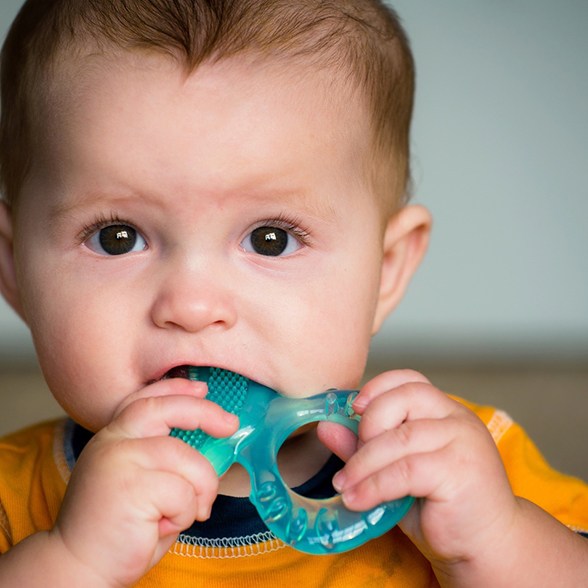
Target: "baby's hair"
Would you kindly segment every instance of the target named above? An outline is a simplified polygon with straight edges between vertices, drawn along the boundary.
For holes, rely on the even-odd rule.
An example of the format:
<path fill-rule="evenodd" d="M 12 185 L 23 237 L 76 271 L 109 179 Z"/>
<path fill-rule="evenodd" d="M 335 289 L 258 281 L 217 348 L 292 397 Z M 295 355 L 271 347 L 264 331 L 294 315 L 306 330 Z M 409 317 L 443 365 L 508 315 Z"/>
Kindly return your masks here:
<path fill-rule="evenodd" d="M 407 38 L 395 12 L 381 0 L 27 0 L 12 25 L 2 49 L 1 62 L 0 189 L 8 206 L 15 206 L 29 167 L 35 129 L 41 123 L 38 105 L 54 74 L 69 59 L 94 51 L 106 53 L 114 48 L 131 51 L 153 51 L 173 56 L 191 73 L 204 61 L 213 62 L 241 54 L 270 59 L 285 58 L 315 67 L 331 68 L 363 95 L 370 112 L 374 150 L 372 161 L 373 180 L 382 188 L 390 211 L 406 198 L 410 181 L 409 160 L 409 137 L 414 91 L 414 65 Z"/>

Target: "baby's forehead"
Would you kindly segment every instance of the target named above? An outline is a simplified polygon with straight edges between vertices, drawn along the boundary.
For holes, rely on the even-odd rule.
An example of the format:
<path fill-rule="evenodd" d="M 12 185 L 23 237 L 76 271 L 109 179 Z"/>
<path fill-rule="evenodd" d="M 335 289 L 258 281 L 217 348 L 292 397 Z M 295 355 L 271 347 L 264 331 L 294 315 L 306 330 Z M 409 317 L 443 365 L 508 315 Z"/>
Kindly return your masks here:
<path fill-rule="evenodd" d="M 40 92 L 36 93 L 37 105 L 50 111 L 58 110 L 66 104 L 70 107 L 87 92 L 93 92 L 92 88 L 100 85 L 102 81 L 126 71 L 156 78 L 159 72 L 176 76 L 181 84 L 187 84 L 205 77 L 221 80 L 242 74 L 254 79 L 271 78 L 276 86 L 311 88 L 314 92 L 317 109 L 326 108 L 341 111 L 350 125 L 354 119 L 364 118 L 365 128 L 370 128 L 368 98 L 363 89 L 353 82 L 348 73 L 328 62 L 309 63 L 298 56 L 279 55 L 263 55 L 245 52 L 217 59 L 210 59 L 191 67 L 184 56 L 153 49 L 124 49 L 112 44 L 100 45 L 100 51 L 91 43 L 84 43 L 75 51 L 61 51 L 43 77 Z M 291 94 L 291 108 L 297 108 L 299 101 L 296 91 Z M 247 92 L 267 92 L 264 87 L 256 88 L 255 84 L 251 84 Z"/>
<path fill-rule="evenodd" d="M 360 94 L 348 85 L 345 77 L 336 75 L 327 68 L 309 68 L 297 63 L 285 64 L 283 59 L 261 60 L 246 56 L 239 56 L 203 63 L 190 71 L 174 58 L 159 53 L 113 48 L 112 52 L 78 54 L 62 61 L 62 69 L 56 71 L 39 118 L 41 122 L 37 129 L 47 139 L 38 141 L 35 158 L 43 159 L 61 149 L 54 138 L 61 137 L 69 143 L 82 146 L 98 133 L 108 142 L 111 112 L 121 107 L 116 84 L 122 79 L 126 96 L 133 96 L 140 102 L 146 97 L 140 93 L 145 91 L 155 100 L 164 94 L 166 101 L 177 102 L 178 115 L 189 112 L 190 105 L 182 98 L 184 89 L 192 85 L 227 93 L 227 111 L 223 118 L 235 117 L 234 105 L 241 97 L 243 104 L 257 105 L 261 125 L 263 118 L 271 117 L 274 128 L 293 129 L 287 149 L 291 151 L 302 149 L 305 141 L 328 146 L 338 145 L 337 152 L 345 153 L 346 169 L 358 170 L 349 177 L 354 182 L 369 175 L 375 160 L 370 158 L 372 137 L 369 115 Z M 132 116 L 124 122 L 129 134 L 140 125 L 139 108 L 133 109 L 131 105 Z M 273 161 L 278 170 L 281 153 L 270 152 L 260 143 L 260 152 Z M 258 161 L 247 163 L 253 177 L 257 168 L 263 177 L 269 168 Z M 326 147 L 322 166 L 334 165 L 330 147 Z M 288 118 L 300 121 L 297 127 L 286 127 Z M 272 102 L 281 104 L 282 109 L 271 109 Z M 187 124 L 177 120 L 177 126 L 187 130 Z M 91 104 L 98 105 L 99 110 L 89 109 Z M 233 118 L 235 126 L 242 126 L 240 121 Z M 200 107 L 196 93 L 195 110 Z M 157 148 L 157 140 L 152 138 L 150 142 Z M 124 108 L 129 108 L 129 102 L 125 98 Z"/>
<path fill-rule="evenodd" d="M 100 136 L 109 137 L 108 130 L 115 131 L 121 123 L 137 139 L 153 129 L 150 140 L 155 141 L 157 132 L 166 137 L 173 131 L 178 142 L 191 142 L 190 133 L 199 134 L 212 144 L 222 135 L 228 146 L 233 144 L 235 135 L 244 129 L 259 140 L 258 150 L 277 161 L 281 153 L 267 151 L 267 143 L 261 141 L 260 128 L 277 140 L 284 134 L 291 136 L 287 149 L 292 152 L 310 148 L 312 143 L 333 146 L 338 144 L 359 159 L 369 143 L 369 126 L 361 101 L 329 71 L 322 68 L 283 67 L 281 62 L 261 62 L 238 56 L 218 61 L 202 63 L 190 73 L 168 57 L 131 52 L 114 54 L 92 54 L 71 60 L 54 78 L 45 105 L 48 115 L 39 119 L 52 148 L 59 148 L 54 139 L 57 135 L 81 145 Z M 117 111 L 127 113 L 127 118 L 117 117 Z"/>

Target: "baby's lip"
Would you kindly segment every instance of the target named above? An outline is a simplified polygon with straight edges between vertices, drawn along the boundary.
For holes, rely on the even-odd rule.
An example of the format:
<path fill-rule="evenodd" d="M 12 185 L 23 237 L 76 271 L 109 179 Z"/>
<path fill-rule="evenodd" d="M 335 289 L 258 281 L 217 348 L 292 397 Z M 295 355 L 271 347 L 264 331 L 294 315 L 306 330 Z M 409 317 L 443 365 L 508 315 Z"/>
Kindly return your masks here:
<path fill-rule="evenodd" d="M 190 369 L 196 367 L 213 367 L 237 373 L 252 380 L 251 376 L 237 369 L 228 367 L 222 364 L 215 362 L 209 363 L 179 363 L 162 369 L 155 373 L 154 376 L 147 381 L 147 385 L 149 385 L 161 381 L 175 378 L 190 379 Z"/>
<path fill-rule="evenodd" d="M 150 385 L 160 381 L 175 378 L 189 379 L 189 368 L 195 364 L 179 363 L 173 365 L 164 367 L 156 372 L 147 380 L 146 384 Z"/>
<path fill-rule="evenodd" d="M 179 365 L 174 367 L 173 367 L 165 373 L 163 375 L 161 378 L 163 380 L 174 378 L 190 379 L 190 368 L 193 366 L 185 365 Z"/>

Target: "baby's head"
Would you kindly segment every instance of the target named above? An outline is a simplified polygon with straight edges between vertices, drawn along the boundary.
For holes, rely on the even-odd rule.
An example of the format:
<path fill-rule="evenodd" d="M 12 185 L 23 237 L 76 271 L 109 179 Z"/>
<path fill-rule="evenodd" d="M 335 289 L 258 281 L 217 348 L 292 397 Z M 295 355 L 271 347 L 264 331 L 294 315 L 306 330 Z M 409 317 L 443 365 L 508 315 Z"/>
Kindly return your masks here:
<path fill-rule="evenodd" d="M 317 68 L 328 71 L 333 80 L 333 93 L 356 92 L 366 106 L 373 150 L 369 160 L 373 180 L 389 213 L 406 199 L 409 180 L 409 132 L 413 102 L 414 82 L 413 62 L 407 39 L 395 13 L 380 0 L 189 0 L 95 0 L 87 2 L 71 2 L 64 0 L 27 0 L 6 40 L 2 56 L 2 117 L 0 139 L 0 186 L 5 202 L 16 208 L 20 189 L 32 162 L 33 147 L 52 109 L 58 107 L 54 102 L 51 87 L 73 62 L 92 54 L 105 54 L 132 51 L 138 54 L 161 54 L 175 59 L 188 74 L 201 64 L 220 61 L 239 55 L 257 59 L 261 63 L 280 63 L 286 76 L 289 68 L 298 64 L 303 70 Z"/>
<path fill-rule="evenodd" d="M 378 2 L 365 0 L 87 0 L 32 0 L 26 3 L 6 41 L 2 64 L 1 176 L 5 202 L 0 202 L 0 290 L 30 327 L 42 370 L 53 394 L 74 419 L 94 431 L 105 425 L 128 398 L 185 365 L 209 365 L 232 370 L 291 396 L 357 386 L 364 370 L 371 337 L 400 298 L 426 247 L 429 218 L 424 208 L 403 205 L 408 181 L 408 143 L 413 94 L 413 66 L 406 39 L 393 13 Z"/>

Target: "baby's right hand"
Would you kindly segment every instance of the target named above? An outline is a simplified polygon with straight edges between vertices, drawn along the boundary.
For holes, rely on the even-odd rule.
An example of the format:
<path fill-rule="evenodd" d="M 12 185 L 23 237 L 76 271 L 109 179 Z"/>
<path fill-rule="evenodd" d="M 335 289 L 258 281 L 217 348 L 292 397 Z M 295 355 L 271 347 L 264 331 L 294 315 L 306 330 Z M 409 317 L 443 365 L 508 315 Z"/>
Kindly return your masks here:
<path fill-rule="evenodd" d="M 96 434 L 83 451 L 74 469 L 58 519 L 51 534 L 53 540 L 61 543 L 72 564 L 87 569 L 89 575 L 104 576 L 105 585 L 125 586 L 133 584 L 163 557 L 180 532 L 190 526 L 194 520 L 206 520 L 218 491 L 218 477 L 208 460 L 181 440 L 168 436 L 173 427 L 188 429 L 200 428 L 212 436 L 222 437 L 232 435 L 238 429 L 238 418 L 205 399 L 206 387 L 203 383 L 172 379 L 155 383 L 136 394 L 106 427 Z"/>

